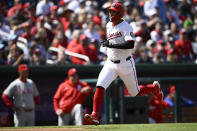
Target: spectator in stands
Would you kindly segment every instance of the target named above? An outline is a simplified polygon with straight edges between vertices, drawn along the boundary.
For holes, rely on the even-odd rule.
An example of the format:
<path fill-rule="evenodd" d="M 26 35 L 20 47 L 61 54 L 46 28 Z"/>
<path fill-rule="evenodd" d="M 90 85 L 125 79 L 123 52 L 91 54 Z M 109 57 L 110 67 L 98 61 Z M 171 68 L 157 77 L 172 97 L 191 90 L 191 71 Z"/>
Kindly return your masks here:
<path fill-rule="evenodd" d="M 14 112 L 14 124 L 16 127 L 21 126 L 34 126 L 35 124 L 35 109 L 36 111 L 39 107 L 40 103 L 40 98 L 38 90 L 34 82 L 30 79 L 28 79 L 29 72 L 29 68 L 25 64 L 21 64 L 18 66 L 18 70 L 19 76 L 15 81 L 11 82 L 9 86 L 5 89 L 2 95 L 2 98 L 6 105 L 10 106 Z"/>
<path fill-rule="evenodd" d="M 138 8 L 137 7 L 133 7 L 135 8 L 132 8 L 132 10 L 129 15 L 130 17 L 130 21 L 129 19 L 130 23 L 130 24 L 133 28 L 134 33 L 136 33 L 139 29 L 140 31 L 140 22 L 142 22 L 142 15 L 140 13 Z"/>
<path fill-rule="evenodd" d="M 54 109 L 56 113 L 58 116 L 58 126 L 60 126 L 69 125 L 71 120 L 73 120 L 75 125 L 83 125 L 83 106 L 82 106 L 88 96 L 90 96 L 92 92 L 92 88 L 85 82 L 81 82 L 79 79 L 78 73 L 76 69 L 74 68 L 72 68 L 68 70 L 68 77 L 64 82 L 60 84 L 53 98 Z"/>
<path fill-rule="evenodd" d="M 160 52 L 160 53 L 162 56 L 162 57 L 164 60 L 165 62 L 166 56 L 166 51 L 165 50 L 166 42 L 162 40 L 158 40 L 156 43 L 156 45 L 154 51 L 155 53 Z"/>
<path fill-rule="evenodd" d="M 144 44 L 150 39 L 150 30 L 147 25 L 145 20 L 142 20 L 138 22 L 139 26 L 140 26 L 138 31 L 136 33 L 135 31 L 135 36 L 140 36 L 141 37 Z"/>
<path fill-rule="evenodd" d="M 173 22 L 175 22 L 178 27 L 181 28 L 181 23 L 177 14 L 175 10 L 175 8 L 174 10 L 171 6 L 171 1 L 169 0 L 164 0 L 166 7 L 166 11 L 167 21 L 169 25 Z"/>
<path fill-rule="evenodd" d="M 139 51 L 139 57 L 137 61 L 135 62 L 140 63 L 152 63 L 152 59 L 148 56 L 148 49 L 146 47 L 142 47 Z"/>
<path fill-rule="evenodd" d="M 47 50 L 51 43 L 48 37 L 47 33 L 47 29 L 43 28 L 38 29 L 38 32 L 37 32 L 35 37 L 38 37 L 35 39 L 38 39 L 39 44 L 41 44 L 45 49 L 46 50 Z"/>
<path fill-rule="evenodd" d="M 36 10 L 36 14 L 37 16 L 42 15 L 48 15 L 46 14 L 50 13 L 50 9 L 54 4 L 52 1 L 48 0 L 41 0 L 37 3 Z"/>
<path fill-rule="evenodd" d="M 82 34 L 81 33 L 79 40 L 80 44 L 77 45 L 73 50 L 73 52 L 84 55 L 89 57 L 91 63 L 92 62 L 98 61 L 98 55 L 95 47 L 94 49 L 91 45 L 90 47 L 90 40 L 86 35 Z M 87 61 L 84 60 L 76 57 L 72 57 L 72 63 L 75 64 L 80 64 L 84 65 L 88 64 Z"/>
<path fill-rule="evenodd" d="M 0 39 L 7 42 L 9 39 L 9 34 L 13 34 L 19 37 L 19 35 L 28 40 L 28 48 L 31 48 L 35 43 L 39 43 L 39 45 L 43 45 L 46 51 L 47 51 L 50 46 L 58 47 L 60 45 L 73 52 L 73 45 L 77 45 L 79 37 L 75 34 L 76 30 L 87 35 L 91 39 L 95 39 L 99 42 L 106 39 L 106 35 L 105 26 L 107 21 L 109 21 L 108 13 L 107 9 L 112 1 L 101 2 L 97 1 L 83 1 L 72 0 L 74 1 L 66 0 L 55 1 L 47 0 L 31 1 L 24 3 L 26 1 L 19 0 L 9 1 L 1 0 L 0 19 Z M 179 29 L 183 27 L 188 34 L 190 41 L 194 43 L 194 36 L 197 31 L 195 19 L 196 19 L 195 8 L 197 3 L 196 0 L 185 0 L 181 1 L 163 0 L 143 0 L 139 1 L 135 0 L 136 1 L 122 1 L 126 8 L 125 11 L 125 19 L 132 25 L 134 33 L 142 38 L 144 44 L 140 46 L 145 46 L 145 44 L 150 38 L 156 42 L 159 40 L 163 40 L 167 43 L 162 34 L 165 30 L 169 30 L 176 41 L 180 38 Z M 99 54 L 99 59 L 104 61 L 106 57 L 106 48 L 101 46 L 97 51 Z M 184 60 L 188 58 L 179 56 L 179 61 L 186 62 L 194 62 L 195 58 L 192 54 L 190 60 Z M 169 51 L 169 60 L 168 62 L 172 60 L 171 54 L 174 54 L 174 51 Z M 64 31 L 59 33 L 58 28 Z M 148 54 L 153 54 L 149 49 Z M 2 32 L 8 34 L 7 36 L 2 34 Z M 28 28 L 32 29 L 29 34 Z M 28 54 L 25 52 L 26 55 L 31 55 L 33 54 Z M 164 61 L 167 61 L 167 56 Z M 62 35 L 64 39 L 62 42 Z M 173 47 L 175 51 L 176 46 Z M 158 53 L 154 56 L 157 57 Z M 58 26 L 62 24 L 62 27 Z"/>
<path fill-rule="evenodd" d="M 168 103 L 170 107 L 174 107 L 175 92 L 175 87 L 173 84 L 170 88 L 170 90 L 169 95 L 168 93 L 164 99 L 164 101 Z M 195 106 L 195 103 L 191 100 L 182 96 L 181 97 L 181 105 L 187 107 L 191 107 Z"/>
<path fill-rule="evenodd" d="M 180 15 L 184 17 L 186 18 L 184 19 L 191 18 L 191 5 L 190 5 L 188 0 L 182 0 L 180 4 L 178 6 L 179 12 L 180 10 Z"/>
<path fill-rule="evenodd" d="M 5 44 L 1 41 L 0 42 L 0 65 L 7 65 L 7 61 L 6 58 L 7 60 L 6 55 L 4 48 L 5 48 Z"/>
<path fill-rule="evenodd" d="M 45 63 L 45 61 L 39 48 L 35 48 L 32 53 L 32 56 L 30 60 L 30 65 L 36 65 L 34 66 L 44 65 Z"/>
<path fill-rule="evenodd" d="M 195 32 L 193 28 L 193 21 L 191 19 L 187 19 L 189 20 L 184 21 L 183 25 L 184 29 L 188 36 L 188 38 L 191 42 L 192 41 L 194 40 L 194 36 Z"/>
<path fill-rule="evenodd" d="M 70 20 L 71 16 L 74 12 L 74 10 L 72 6 L 70 6 L 72 5 L 68 6 L 65 8 L 64 9 L 61 15 L 60 20 L 63 26 L 63 29 L 65 33 L 71 24 L 71 21 Z"/>
<path fill-rule="evenodd" d="M 148 50 L 148 56 L 152 59 L 153 58 L 154 50 L 156 46 L 156 42 L 155 42 L 151 39 L 150 39 L 146 42 L 146 46 Z"/>
<path fill-rule="evenodd" d="M 28 41 L 30 41 L 32 38 L 32 36 L 30 32 L 31 28 L 31 24 L 29 23 L 25 23 L 24 26 L 24 33 L 20 36 L 26 39 Z"/>
<path fill-rule="evenodd" d="M 84 30 L 84 34 L 91 40 L 94 39 L 100 42 L 101 42 L 101 38 L 99 33 L 98 32 L 98 27 L 94 25 L 96 24 L 92 22 L 89 22 L 88 25 L 87 29 Z"/>
<path fill-rule="evenodd" d="M 55 33 L 55 35 L 52 42 L 52 47 L 56 47 L 56 48 L 60 47 L 66 49 L 68 44 L 67 39 L 64 34 L 61 23 L 59 23 L 56 28 Z"/>
<path fill-rule="evenodd" d="M 180 62 L 178 59 L 178 57 L 175 51 L 174 46 L 175 45 L 174 42 L 175 41 L 171 33 L 169 32 L 170 33 L 166 35 L 166 41 L 165 39 L 166 43 L 166 44 L 164 48 L 165 48 L 166 62 L 172 63 L 176 63 Z"/>
<path fill-rule="evenodd" d="M 80 30 L 74 30 L 73 32 L 71 41 L 68 43 L 67 49 L 68 51 L 72 51 L 73 53 L 73 50 L 76 46 L 80 44 L 79 41 L 79 39 L 81 32 Z"/>
<path fill-rule="evenodd" d="M 65 54 L 65 49 L 61 49 L 60 47 L 60 52 L 59 50 L 57 58 L 57 62 L 58 66 L 60 64 L 71 64 L 71 62 L 70 57 Z"/>
<path fill-rule="evenodd" d="M 53 5 L 50 9 L 50 19 L 54 22 L 52 23 L 56 22 L 60 21 L 59 20 L 57 12 L 58 8 L 58 6 L 57 5 Z"/>
<path fill-rule="evenodd" d="M 192 45 L 195 56 L 195 63 L 197 63 L 197 34 L 195 34 L 194 41 L 193 43 L 192 41 Z"/>
<path fill-rule="evenodd" d="M 7 14 L 7 18 L 9 18 L 16 14 L 18 10 L 22 9 L 22 5 L 23 7 L 22 2 L 21 0 L 14 0 L 14 6 L 13 6 L 8 10 Z"/>
<path fill-rule="evenodd" d="M 155 26 L 154 30 L 150 33 L 151 37 L 152 40 L 156 42 L 160 40 L 164 41 L 163 31 L 164 27 L 163 28 L 163 23 L 159 22 L 158 21 L 155 25 Z"/>
<path fill-rule="evenodd" d="M 7 64 L 9 65 L 13 65 L 14 66 L 19 65 L 19 64 L 24 62 L 24 54 L 22 50 L 15 44 L 11 44 L 9 51 L 8 57 L 7 60 Z"/>
<path fill-rule="evenodd" d="M 10 28 L 6 23 L 6 21 L 2 18 L 4 17 L 0 17 L 0 32 L 7 33 L 5 34 L 9 33 L 8 34 L 10 33 Z M 0 36 L 0 40 L 8 42 L 9 38 L 5 35 L 1 34 Z"/>
<path fill-rule="evenodd" d="M 193 50 L 191 42 L 188 38 L 187 32 L 183 29 L 181 30 L 180 31 L 180 37 L 179 39 L 175 41 L 175 50 L 178 56 L 179 60 L 186 62 L 191 62 L 193 58 L 194 53 Z"/>

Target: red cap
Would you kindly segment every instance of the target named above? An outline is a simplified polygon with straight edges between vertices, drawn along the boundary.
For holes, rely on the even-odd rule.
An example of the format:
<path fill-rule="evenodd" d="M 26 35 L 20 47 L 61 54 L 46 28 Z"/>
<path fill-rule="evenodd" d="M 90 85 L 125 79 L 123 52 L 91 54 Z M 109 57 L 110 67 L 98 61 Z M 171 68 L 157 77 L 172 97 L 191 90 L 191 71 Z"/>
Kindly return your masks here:
<path fill-rule="evenodd" d="M 171 1 L 169 0 L 163 0 L 165 2 L 163 3 L 167 3 Z"/>
<path fill-rule="evenodd" d="M 197 3 L 197 0 L 193 0 L 193 3 Z"/>
<path fill-rule="evenodd" d="M 180 29 L 179 34 L 181 34 L 186 33 L 185 29 Z"/>
<path fill-rule="evenodd" d="M 25 64 L 20 64 L 18 67 L 18 72 L 22 71 L 26 71 L 29 70 L 28 66 Z"/>
<path fill-rule="evenodd" d="M 169 55 L 175 53 L 173 49 L 169 49 L 168 51 L 167 49 L 167 55 Z"/>
<path fill-rule="evenodd" d="M 175 93 L 175 86 L 173 84 L 170 89 L 170 93 Z"/>
<path fill-rule="evenodd" d="M 28 8 L 30 5 L 30 3 L 26 3 L 23 5 L 23 9 Z"/>
<path fill-rule="evenodd" d="M 144 6 L 144 2 L 140 1 L 139 4 L 140 7 L 143 7 Z"/>
<path fill-rule="evenodd" d="M 59 6 L 63 6 L 64 5 L 69 3 L 64 0 L 60 0 L 59 2 Z"/>
<path fill-rule="evenodd" d="M 101 18 L 98 16 L 94 16 L 93 18 L 93 22 L 98 25 L 102 24 L 101 23 Z"/>
<path fill-rule="evenodd" d="M 16 8 L 14 9 L 19 10 L 23 9 L 23 5 L 21 4 L 19 4 L 14 7 Z"/>
<path fill-rule="evenodd" d="M 50 11 L 57 11 L 58 7 L 55 5 L 53 5 L 50 9 Z"/>
<path fill-rule="evenodd" d="M 76 68 L 71 68 L 70 70 L 69 68 L 68 75 L 68 76 L 72 76 L 72 75 L 77 73 L 77 72 Z"/>

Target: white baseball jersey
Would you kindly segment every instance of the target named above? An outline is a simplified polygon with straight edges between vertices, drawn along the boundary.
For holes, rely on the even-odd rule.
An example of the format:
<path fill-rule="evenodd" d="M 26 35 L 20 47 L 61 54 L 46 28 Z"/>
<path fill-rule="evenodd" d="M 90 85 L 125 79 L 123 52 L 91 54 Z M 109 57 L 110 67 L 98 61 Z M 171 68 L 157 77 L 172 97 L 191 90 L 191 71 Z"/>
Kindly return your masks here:
<path fill-rule="evenodd" d="M 98 78 L 97 85 L 98 86 L 104 87 L 106 89 L 112 82 L 114 80 L 119 76 L 123 81 L 127 88 L 129 92 L 132 96 L 136 96 L 138 94 L 139 90 L 137 79 L 136 71 L 135 69 L 135 65 L 134 61 L 132 57 L 132 49 L 121 49 L 111 48 L 107 48 L 107 54 L 108 58 L 103 68 L 100 73 Z M 123 21 L 117 25 L 113 26 L 112 23 L 113 22 L 108 22 L 106 26 L 107 30 L 107 40 L 108 40 L 110 44 L 119 44 L 124 43 L 127 41 L 135 40 L 135 38 L 133 34 L 133 30 L 131 26 L 125 21 Z M 112 61 L 120 60 L 120 63 L 115 63 Z M 131 59 L 128 59 L 129 56 L 131 56 Z"/>
<path fill-rule="evenodd" d="M 131 26 L 125 21 L 122 21 L 121 23 L 115 26 L 112 25 L 112 22 L 108 22 L 106 26 L 107 32 L 107 40 L 109 40 L 109 43 L 113 44 L 117 44 L 127 42 L 125 41 L 134 40 L 135 42 L 135 38 L 133 34 L 133 30 Z M 126 58 L 132 54 L 131 49 L 119 49 L 111 48 L 107 48 L 107 54 L 108 58 L 109 58 L 113 60 L 118 60 Z"/>
<path fill-rule="evenodd" d="M 5 90 L 3 93 L 7 95 L 11 98 L 13 98 L 13 103 L 16 107 L 30 109 L 34 109 L 35 107 L 34 96 L 38 96 L 39 94 L 39 93 L 34 82 L 30 79 L 27 79 L 27 82 L 25 83 L 18 79 L 17 79 L 10 83 L 10 84 Z"/>

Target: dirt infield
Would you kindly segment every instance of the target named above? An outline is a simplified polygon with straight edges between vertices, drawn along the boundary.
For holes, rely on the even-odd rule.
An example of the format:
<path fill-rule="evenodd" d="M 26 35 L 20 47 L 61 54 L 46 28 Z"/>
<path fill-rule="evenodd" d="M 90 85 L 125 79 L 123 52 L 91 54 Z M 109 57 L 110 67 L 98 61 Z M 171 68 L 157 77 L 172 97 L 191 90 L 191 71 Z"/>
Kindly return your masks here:
<path fill-rule="evenodd" d="M 96 131 L 94 129 L 90 129 L 78 128 L 32 128 L 34 129 L 30 128 L 32 129 L 28 128 L 24 128 L 26 129 L 0 129 L 0 131 L 89 131 L 93 130 Z"/>

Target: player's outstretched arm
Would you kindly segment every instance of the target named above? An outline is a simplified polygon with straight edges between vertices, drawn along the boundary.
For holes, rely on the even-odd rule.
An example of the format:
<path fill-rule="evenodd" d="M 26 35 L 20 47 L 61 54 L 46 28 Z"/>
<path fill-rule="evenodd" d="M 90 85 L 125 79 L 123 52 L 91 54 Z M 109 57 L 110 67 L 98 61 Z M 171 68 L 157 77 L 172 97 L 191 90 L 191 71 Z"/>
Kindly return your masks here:
<path fill-rule="evenodd" d="M 113 44 L 109 43 L 109 41 L 107 40 L 100 43 L 104 46 L 103 47 L 115 48 L 120 49 L 130 49 L 134 48 L 134 41 L 127 41 L 123 43 Z"/>

